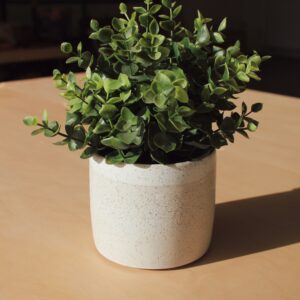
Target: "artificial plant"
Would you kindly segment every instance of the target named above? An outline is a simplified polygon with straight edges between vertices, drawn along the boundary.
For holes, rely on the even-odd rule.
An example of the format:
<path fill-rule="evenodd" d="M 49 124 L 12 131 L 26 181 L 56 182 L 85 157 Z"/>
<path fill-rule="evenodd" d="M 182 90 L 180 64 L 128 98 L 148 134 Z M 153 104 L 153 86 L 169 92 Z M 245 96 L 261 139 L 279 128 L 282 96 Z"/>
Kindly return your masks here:
<path fill-rule="evenodd" d="M 89 37 L 97 43 L 97 52 L 93 53 L 84 49 L 81 42 L 75 47 L 66 42 L 61 45 L 62 52 L 68 55 L 67 64 L 76 64 L 85 71 L 85 77 L 78 81 L 73 73 L 63 74 L 55 69 L 53 73 L 53 79 L 67 101 L 68 106 L 64 133 L 57 121 L 49 121 L 46 110 L 41 121 L 36 117 L 26 117 L 23 122 L 27 125 L 40 127 L 31 134 L 44 133 L 46 137 L 63 136 L 63 140 L 54 144 L 68 146 L 71 151 L 82 150 L 81 158 L 88 158 L 95 154 L 105 156 L 108 163 L 142 163 L 146 164 L 159 163 L 167 164 L 197 159 L 212 151 L 233 142 L 235 133 L 248 137 L 248 132 L 255 132 L 259 123 L 251 116 L 262 109 L 262 103 L 257 103 L 248 108 L 246 104 L 237 100 L 237 95 L 245 90 L 251 79 L 259 80 L 260 64 L 270 57 L 262 57 L 256 52 L 249 56 L 241 53 L 239 40 L 233 45 L 226 46 L 224 32 L 228 23 L 226 17 L 216 29 L 208 24 L 213 20 L 204 17 L 199 11 L 194 21 L 194 31 L 189 31 L 177 19 L 183 7 L 172 0 L 161 0 L 159 5 L 151 0 L 144 0 L 145 6 L 133 7 L 131 14 L 124 3 L 120 4 L 120 17 L 113 18 L 110 26 L 100 27 L 98 20 L 91 20 L 90 25 L 92 32 Z M 242 108 L 236 110 L 238 103 Z"/>

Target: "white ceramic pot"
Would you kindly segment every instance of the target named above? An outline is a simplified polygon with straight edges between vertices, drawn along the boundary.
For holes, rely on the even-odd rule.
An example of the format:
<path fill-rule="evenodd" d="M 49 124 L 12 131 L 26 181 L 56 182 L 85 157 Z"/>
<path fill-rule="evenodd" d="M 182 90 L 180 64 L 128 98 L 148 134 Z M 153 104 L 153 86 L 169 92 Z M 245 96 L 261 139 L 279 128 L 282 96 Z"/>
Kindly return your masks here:
<path fill-rule="evenodd" d="M 95 156 L 90 159 L 90 183 L 91 211 L 93 234 L 97 249 L 106 258 L 114 262 L 131 267 L 147 269 L 162 269 L 173 268 L 193 262 L 205 254 L 210 244 L 214 217 L 215 193 L 216 153 L 215 152 L 201 160 L 193 162 L 187 162 L 170 165 L 108 165 L 102 157 Z"/>

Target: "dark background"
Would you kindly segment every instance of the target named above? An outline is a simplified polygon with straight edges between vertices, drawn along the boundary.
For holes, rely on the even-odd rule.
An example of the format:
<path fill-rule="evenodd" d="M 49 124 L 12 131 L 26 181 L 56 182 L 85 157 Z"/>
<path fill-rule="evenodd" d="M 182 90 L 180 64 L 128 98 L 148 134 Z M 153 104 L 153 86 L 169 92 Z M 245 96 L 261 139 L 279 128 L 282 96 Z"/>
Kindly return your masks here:
<path fill-rule="evenodd" d="M 110 0 L 79 0 L 75 1 L 61 0 L 1 0 L 0 13 L 0 81 L 22 79 L 50 75 L 54 67 L 66 71 L 63 57 L 59 50 L 60 42 L 65 41 L 77 42 L 81 40 L 88 46 L 89 22 L 90 18 L 97 18 L 103 26 L 109 24 L 112 17 L 118 14 L 118 1 Z M 272 60 L 264 64 L 262 73 L 263 81 L 251 84 L 251 88 L 300 97 L 299 85 L 300 55 L 300 16 L 300 0 L 281 1 L 277 0 L 195 0 L 193 1 L 181 1 L 184 5 L 184 11 L 181 17 L 184 24 L 189 27 L 196 13 L 196 9 L 200 9 L 205 16 L 214 18 L 216 22 L 220 22 L 224 16 L 228 17 L 229 23 L 227 33 L 231 41 L 238 39 L 242 42 L 242 49 L 249 54 L 253 48 L 263 54 L 269 54 L 273 56 Z M 142 1 L 124 1 L 133 5 L 138 5 Z"/>

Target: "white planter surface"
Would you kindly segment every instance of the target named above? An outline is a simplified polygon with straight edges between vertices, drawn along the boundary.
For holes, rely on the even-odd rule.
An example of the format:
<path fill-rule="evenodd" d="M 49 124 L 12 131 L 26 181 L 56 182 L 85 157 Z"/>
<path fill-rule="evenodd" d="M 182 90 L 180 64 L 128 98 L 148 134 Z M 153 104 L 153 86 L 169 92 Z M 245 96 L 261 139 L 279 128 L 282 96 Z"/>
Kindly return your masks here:
<path fill-rule="evenodd" d="M 214 216 L 215 192 L 216 154 L 215 152 L 200 161 L 179 163 L 172 165 L 108 165 L 102 157 L 95 156 L 90 159 L 90 183 L 91 211 L 93 234 L 97 249 L 106 258 L 117 263 L 131 267 L 150 269 L 162 269 L 178 267 L 192 262 L 204 255 L 210 245 Z"/>

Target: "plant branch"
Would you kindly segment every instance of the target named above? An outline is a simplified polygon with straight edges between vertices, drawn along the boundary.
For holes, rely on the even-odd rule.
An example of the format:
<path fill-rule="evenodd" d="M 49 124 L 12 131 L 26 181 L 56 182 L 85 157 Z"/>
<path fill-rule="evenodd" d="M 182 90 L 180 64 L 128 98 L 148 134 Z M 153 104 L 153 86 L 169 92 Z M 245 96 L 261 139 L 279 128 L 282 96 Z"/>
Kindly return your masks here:
<path fill-rule="evenodd" d="M 68 139 L 72 139 L 82 143 L 83 143 L 84 145 L 85 141 L 79 139 L 72 136 L 70 136 L 66 134 L 59 131 L 55 134 L 58 135 Z M 39 123 L 36 125 L 47 130 L 49 130 L 53 132 L 54 134 L 55 132 L 56 131 L 52 129 L 47 126 L 46 126 L 43 124 Z M 89 143 L 87 145 L 91 147 L 95 148 L 97 147 L 93 147 L 95 146 Z"/>

